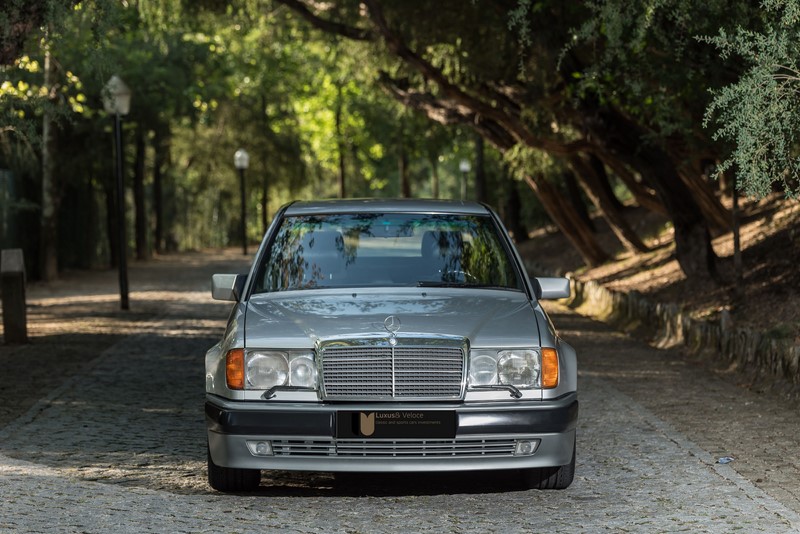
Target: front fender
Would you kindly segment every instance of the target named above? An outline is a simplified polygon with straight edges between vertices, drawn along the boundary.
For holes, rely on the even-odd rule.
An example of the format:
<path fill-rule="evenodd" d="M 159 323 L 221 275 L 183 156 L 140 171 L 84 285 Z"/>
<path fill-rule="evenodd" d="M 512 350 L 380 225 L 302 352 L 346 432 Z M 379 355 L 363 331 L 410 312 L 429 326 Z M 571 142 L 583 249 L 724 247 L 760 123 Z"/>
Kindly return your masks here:
<path fill-rule="evenodd" d="M 230 399 L 242 398 L 244 392 L 231 390 L 227 387 L 226 378 L 226 362 L 225 358 L 228 351 L 233 348 L 245 348 L 245 338 L 244 334 L 246 305 L 240 302 L 234 305 L 231 311 L 225 333 L 221 341 L 208 350 L 205 357 L 206 383 L 206 392 Z"/>

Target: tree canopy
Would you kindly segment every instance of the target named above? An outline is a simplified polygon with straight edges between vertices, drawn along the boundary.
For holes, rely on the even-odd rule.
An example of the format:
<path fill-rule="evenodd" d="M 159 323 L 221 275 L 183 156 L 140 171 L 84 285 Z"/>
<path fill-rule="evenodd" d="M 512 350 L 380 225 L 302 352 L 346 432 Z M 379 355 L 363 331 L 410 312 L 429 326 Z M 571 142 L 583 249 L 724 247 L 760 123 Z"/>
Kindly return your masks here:
<path fill-rule="evenodd" d="M 564 2 L 552 0 L 458 0 L 389 2 L 378 0 L 244 0 L 238 1 L 116 0 L 9 0 L 0 13 L 0 187 L 3 200 L 4 243 L 25 246 L 33 256 L 56 245 L 60 266 L 91 266 L 116 261 L 113 229 L 119 217 L 133 218 L 132 245 L 142 260 L 154 251 L 235 244 L 243 212 L 250 241 L 258 239 L 280 204 L 297 197 L 366 196 L 461 196 L 459 161 L 467 157 L 474 165 L 468 196 L 499 206 L 518 240 L 545 215 L 567 236 L 589 265 L 605 261 L 609 254 L 596 241 L 586 205 L 605 219 L 621 243 L 634 253 L 647 248 L 626 217 L 621 198 L 666 215 L 675 229 L 676 257 L 687 276 L 716 276 L 711 236 L 730 227 L 730 216 L 720 199 L 734 187 L 757 198 L 779 190 L 791 198 L 800 193 L 797 129 L 800 102 L 797 98 L 800 3 L 795 0 L 765 0 L 761 3 L 676 0 Z M 132 191 L 124 207 L 114 204 L 110 121 L 100 105 L 103 86 L 111 74 L 119 74 L 133 90 L 132 111 L 124 120 L 125 172 Z M 239 183 L 232 166 L 233 152 L 242 146 L 250 152 L 252 163 L 246 174 L 246 207 L 238 206 Z M 12 227 L 41 226 L 39 237 L 20 242 Z"/>

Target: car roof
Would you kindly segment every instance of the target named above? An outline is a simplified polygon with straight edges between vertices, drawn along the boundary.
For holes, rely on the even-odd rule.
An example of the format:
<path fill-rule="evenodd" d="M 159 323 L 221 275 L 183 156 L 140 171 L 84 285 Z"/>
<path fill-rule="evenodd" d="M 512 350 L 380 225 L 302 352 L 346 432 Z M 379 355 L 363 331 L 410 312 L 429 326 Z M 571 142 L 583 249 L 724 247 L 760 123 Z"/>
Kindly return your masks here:
<path fill-rule="evenodd" d="M 485 215 L 489 213 L 489 209 L 480 203 L 469 201 L 422 199 L 347 199 L 339 200 L 297 201 L 287 206 L 285 215 L 297 215 L 343 213 L 376 213 L 399 212 L 436 213 L 457 214 L 476 214 Z"/>

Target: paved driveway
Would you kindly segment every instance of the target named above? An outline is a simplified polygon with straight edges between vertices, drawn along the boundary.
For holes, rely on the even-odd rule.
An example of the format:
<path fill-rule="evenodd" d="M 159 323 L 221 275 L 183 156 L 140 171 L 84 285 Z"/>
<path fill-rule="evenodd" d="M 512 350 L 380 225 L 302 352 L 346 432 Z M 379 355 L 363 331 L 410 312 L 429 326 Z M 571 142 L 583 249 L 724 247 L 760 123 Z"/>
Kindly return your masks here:
<path fill-rule="evenodd" d="M 131 276 L 133 309 L 146 309 L 134 328 L 97 353 L 88 352 L 77 370 L 32 393 L 38 400 L 0 430 L 0 532 L 522 532 L 553 530 L 568 532 L 626 531 L 631 532 L 792 532 L 800 529 L 795 488 L 790 482 L 755 484 L 735 470 L 737 464 L 750 465 L 744 457 L 727 466 L 714 463 L 729 439 L 759 430 L 738 426 L 723 439 L 716 424 L 686 426 L 683 414 L 689 405 L 697 422 L 715 419 L 714 406 L 727 404 L 737 387 L 671 353 L 654 350 L 564 309 L 555 308 L 555 321 L 565 337 L 578 348 L 581 361 L 577 475 L 574 484 L 564 492 L 522 491 L 509 474 L 346 476 L 266 472 L 259 493 L 243 496 L 213 493 L 205 484 L 205 433 L 203 415 L 203 354 L 222 331 L 228 306 L 209 300 L 206 280 L 212 270 L 243 268 L 238 258 L 193 256 L 190 275 L 180 275 L 186 265 L 180 258 L 134 269 Z M 46 298 L 70 298 L 52 289 L 33 291 L 34 308 Z M 735 398 L 748 406 L 773 400 L 742 391 Z M 60 375 L 57 365 L 52 363 L 51 374 Z"/>

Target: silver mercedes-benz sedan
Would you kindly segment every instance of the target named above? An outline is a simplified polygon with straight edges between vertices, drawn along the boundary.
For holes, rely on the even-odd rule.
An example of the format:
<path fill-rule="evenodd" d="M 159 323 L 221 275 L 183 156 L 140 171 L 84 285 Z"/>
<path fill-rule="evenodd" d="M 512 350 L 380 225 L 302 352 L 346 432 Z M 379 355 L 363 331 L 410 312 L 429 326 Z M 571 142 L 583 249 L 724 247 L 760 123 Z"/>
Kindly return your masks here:
<path fill-rule="evenodd" d="M 258 488 L 261 469 L 339 472 L 392 472 L 508 470 L 530 488 L 563 489 L 572 483 L 575 466 L 575 441 L 578 412 L 576 353 L 558 334 L 538 301 L 570 296 L 566 278 L 529 278 L 509 236 L 494 211 L 478 203 L 411 200 L 347 200 L 291 203 L 280 210 L 266 234 L 248 274 L 216 274 L 212 281 L 213 298 L 234 301 L 223 339 L 206 354 L 206 407 L 209 484 L 219 491 L 244 491 Z"/>

